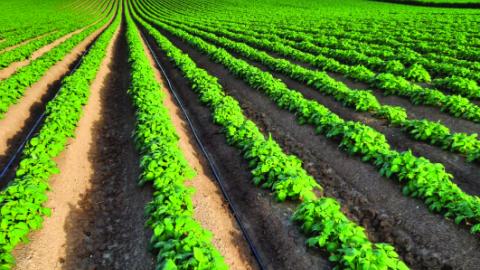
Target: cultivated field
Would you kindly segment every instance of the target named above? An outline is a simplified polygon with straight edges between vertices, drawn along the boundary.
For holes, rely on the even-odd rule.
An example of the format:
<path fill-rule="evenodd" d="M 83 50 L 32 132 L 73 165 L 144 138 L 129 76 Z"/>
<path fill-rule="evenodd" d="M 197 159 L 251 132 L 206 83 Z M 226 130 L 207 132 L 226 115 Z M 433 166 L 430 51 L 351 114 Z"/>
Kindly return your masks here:
<path fill-rule="evenodd" d="M 4 0 L 0 5 L 0 269 L 296 269 L 480 269 L 480 118 L 480 2 L 471 0 L 392 1 L 346 0 L 219 0 Z"/>

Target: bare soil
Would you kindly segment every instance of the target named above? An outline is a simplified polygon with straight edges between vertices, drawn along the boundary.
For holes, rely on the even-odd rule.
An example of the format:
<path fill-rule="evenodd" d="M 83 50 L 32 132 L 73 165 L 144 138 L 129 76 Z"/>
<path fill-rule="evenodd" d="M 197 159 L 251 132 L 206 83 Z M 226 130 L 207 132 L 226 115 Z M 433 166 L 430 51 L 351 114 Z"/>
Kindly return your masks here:
<path fill-rule="evenodd" d="M 296 206 L 289 203 L 277 203 L 270 193 L 253 185 L 252 178 L 247 162 L 243 159 L 241 151 L 228 145 L 224 136 L 221 132 L 221 128 L 213 124 L 210 110 L 200 103 L 196 95 L 189 86 L 181 73 L 171 64 L 166 56 L 154 46 L 155 51 L 161 62 L 167 68 L 167 73 L 185 106 L 188 114 L 192 121 L 204 146 L 218 169 L 227 194 L 230 198 L 231 202 L 238 211 L 236 214 L 245 228 L 253 243 L 262 262 L 266 269 L 332 269 L 333 267 L 321 251 L 307 249 L 305 242 L 307 238 L 298 231 L 298 226 L 292 223 L 290 218 Z M 147 36 L 148 43 L 154 45 L 154 40 Z"/>
<path fill-rule="evenodd" d="M 466 192 L 473 195 L 480 195 L 480 180 L 478 177 L 478 171 L 480 168 L 480 163 L 469 163 L 463 155 L 444 150 L 440 147 L 431 145 L 420 141 L 415 140 L 397 127 L 390 126 L 387 121 L 381 120 L 374 117 L 368 113 L 355 112 L 353 109 L 346 107 L 341 103 L 336 101 L 333 97 L 323 95 L 315 89 L 307 86 L 277 72 L 272 71 L 263 65 L 256 62 L 249 61 L 233 53 L 233 55 L 244 60 L 257 67 L 272 74 L 276 77 L 281 79 L 289 88 L 299 91 L 308 99 L 314 100 L 327 107 L 333 112 L 345 119 L 361 122 L 374 128 L 385 135 L 388 141 L 393 148 L 399 151 L 405 151 L 409 149 L 416 155 L 425 157 L 434 162 L 442 163 L 448 171 L 454 175 L 454 181 Z M 459 119 L 454 122 L 449 115 L 442 115 L 442 120 L 452 120 L 452 121 L 447 121 L 452 130 L 468 130 L 473 126 L 480 130 L 480 125 L 467 121 Z M 352 82 L 344 78 L 340 79 L 353 89 L 364 86 L 364 85 Z M 402 100 L 401 98 L 392 96 L 388 97 L 380 95 L 379 100 L 387 98 L 394 100 Z M 422 106 L 430 109 L 430 114 L 436 114 L 432 107 Z M 403 103 L 401 106 L 410 110 L 413 105 L 407 106 Z M 339 80 L 338 75 L 330 74 L 334 78 Z M 476 132 L 476 129 L 470 129 L 469 133 Z M 417 115 L 409 114 L 413 117 L 418 117 Z M 391 104 L 386 101 L 385 104 Z"/>
<path fill-rule="evenodd" d="M 136 185 L 139 174 L 139 161 L 131 137 L 134 127 L 133 111 L 126 93 L 129 84 L 128 67 L 123 32 L 118 31 L 108 48 L 106 57 L 92 86 L 89 102 L 84 109 L 84 114 L 76 131 L 76 138 L 70 140 L 67 148 L 56 160 L 62 172 L 51 180 L 52 191 L 48 194 L 49 198 L 47 205 L 52 208 L 52 216 L 46 219 L 43 229 L 32 234 L 31 243 L 18 248 L 15 252 L 17 259 L 17 269 L 154 269 L 153 259 L 148 251 L 149 233 L 144 228 L 145 218 L 143 213 L 145 204 L 151 200 L 151 191 L 147 188 L 140 188 Z"/>
<path fill-rule="evenodd" d="M 315 133 L 313 127 L 297 125 L 294 115 L 279 108 L 264 95 L 233 76 L 223 66 L 216 64 L 177 38 L 163 32 L 177 46 L 186 52 L 202 67 L 218 78 L 228 93 L 237 99 L 245 110 L 246 114 L 260 126 L 265 133 L 269 132 L 286 151 L 300 157 L 304 162 L 306 169 L 323 185 L 326 194 L 340 200 L 347 215 L 365 227 L 372 241 L 384 241 L 394 244 L 405 261 L 414 269 L 475 269 L 479 264 L 479 243 L 476 236 L 469 234 L 468 229 L 457 225 L 440 215 L 430 213 L 421 201 L 403 196 L 401 192 L 401 186 L 393 180 L 382 177 L 372 165 L 361 162 L 359 158 L 349 156 L 338 148 L 338 143 Z"/>
<path fill-rule="evenodd" d="M 81 28 L 64 36 L 45 46 L 39 49 L 32 54 L 28 59 L 21 61 L 15 62 L 4 68 L 0 70 L 0 80 L 6 79 L 7 78 L 14 74 L 19 68 L 26 66 L 32 61 L 40 57 L 44 54 L 60 44 L 69 38 L 73 35 L 82 32 L 82 31 L 87 28 Z"/>
<path fill-rule="evenodd" d="M 139 158 L 133 143 L 132 135 L 135 125 L 134 111 L 127 93 L 129 85 L 129 69 L 124 31 L 122 31 L 116 43 L 108 76 L 103 85 L 101 97 L 102 107 L 100 120 L 95 123 L 94 129 L 94 148 L 89 151 L 88 158 L 93 165 L 95 173 L 91 179 L 91 187 L 84 195 L 78 207 L 71 212 L 65 228 L 80 227 L 83 234 L 69 234 L 69 251 L 66 256 L 64 269 L 154 269 L 154 258 L 148 251 L 150 233 L 144 226 L 146 219 L 144 212 L 145 205 L 152 199 L 151 195 L 152 191 L 148 188 L 141 188 L 137 186 L 139 175 Z"/>
<path fill-rule="evenodd" d="M 9 156 L 17 149 L 21 142 L 33 125 L 37 118 L 45 109 L 46 103 L 53 97 L 54 93 L 61 85 L 61 81 L 69 72 L 78 61 L 84 52 L 95 40 L 103 31 L 109 25 L 107 24 L 96 31 L 89 36 L 78 45 L 60 61 L 51 67 L 41 79 L 25 90 L 23 97 L 15 104 L 11 106 L 0 121 L 0 166 L 2 167 L 6 163 Z"/>
<path fill-rule="evenodd" d="M 175 101 L 164 82 L 158 69 L 155 69 L 155 75 L 157 79 L 163 86 L 163 91 L 166 97 L 164 103 L 170 114 L 172 121 L 179 136 L 179 146 L 184 154 L 186 159 L 198 174 L 192 180 L 187 182 L 187 185 L 194 188 L 195 192 L 192 198 L 195 212 L 195 219 L 199 221 L 204 227 L 213 233 L 213 243 L 225 258 L 227 264 L 233 269 L 257 269 L 256 263 L 234 218 L 230 212 L 227 204 L 208 167 L 208 164 L 199 149 L 191 134 L 191 131 Z M 144 43 L 144 48 L 147 55 L 152 66 L 156 66 L 152 56 Z"/>
<path fill-rule="evenodd" d="M 32 38 L 26 40 L 15 45 L 5 48 L 1 50 L 0 49 L 0 54 L 3 53 L 13 50 L 19 47 L 29 43 L 32 41 L 40 39 L 48 35 L 53 34 L 59 30 L 53 30 L 55 31 L 48 32 L 38 36 L 36 36 Z"/>

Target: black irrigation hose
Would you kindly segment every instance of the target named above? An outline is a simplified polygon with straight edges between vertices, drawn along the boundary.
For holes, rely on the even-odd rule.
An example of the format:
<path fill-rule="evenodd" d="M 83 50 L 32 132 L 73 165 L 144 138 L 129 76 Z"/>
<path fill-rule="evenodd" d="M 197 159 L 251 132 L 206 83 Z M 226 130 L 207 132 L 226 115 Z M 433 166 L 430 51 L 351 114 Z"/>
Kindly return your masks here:
<path fill-rule="evenodd" d="M 54 96 L 50 100 L 45 103 L 45 109 L 42 113 L 37 119 L 22 142 L 17 149 L 13 154 L 6 165 L 5 165 L 0 174 L 0 184 L 3 189 L 7 183 L 3 183 L 5 179 L 4 178 L 7 174 L 21 152 L 23 151 L 26 144 L 33 136 L 35 132 L 46 117 L 46 106 L 48 103 L 56 98 L 62 89 L 62 86 L 60 86 Z M 108 25 L 92 42 L 82 54 L 79 59 L 75 65 L 64 77 L 64 78 L 74 73 L 78 69 L 84 58 L 98 38 L 108 27 Z"/>
<path fill-rule="evenodd" d="M 260 256 L 253 242 L 241 221 L 237 213 L 236 209 L 227 193 L 225 188 L 223 184 L 223 180 L 214 161 L 204 146 L 199 136 L 197 131 L 192 122 L 186 111 L 185 107 L 180 97 L 179 97 L 164 68 L 158 59 L 156 54 L 145 37 L 143 33 L 144 32 L 140 32 L 143 38 L 157 65 L 161 71 L 168 85 L 169 90 L 174 97 L 184 116 L 187 121 L 190 128 L 194 136 L 196 141 L 208 163 L 211 170 L 222 192 L 225 199 L 243 234 L 246 241 L 254 256 L 257 263 L 261 270 L 267 269 Z"/>

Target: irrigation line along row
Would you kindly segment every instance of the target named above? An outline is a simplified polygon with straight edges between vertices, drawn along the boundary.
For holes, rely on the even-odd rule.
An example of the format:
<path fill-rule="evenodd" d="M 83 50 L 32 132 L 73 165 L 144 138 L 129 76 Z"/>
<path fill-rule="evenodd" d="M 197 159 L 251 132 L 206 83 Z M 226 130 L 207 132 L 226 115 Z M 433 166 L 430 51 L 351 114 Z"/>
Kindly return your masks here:
<path fill-rule="evenodd" d="M 236 208 L 233 203 L 226 191 L 226 190 L 223 184 L 223 178 L 220 173 L 214 161 L 211 156 L 208 152 L 201 140 L 197 130 L 187 112 L 183 103 L 165 70 L 144 34 L 140 31 L 141 35 L 153 57 L 156 64 L 160 70 L 167 83 L 169 91 L 173 96 L 177 104 L 180 108 L 184 117 L 188 123 L 190 129 L 195 138 L 196 142 L 207 161 L 211 170 L 234 217 L 241 230 L 243 235 L 257 262 L 261 270 L 267 269 L 267 268 L 262 260 L 260 255 L 251 238 L 246 230 L 237 213 Z"/>
<path fill-rule="evenodd" d="M 2 189 L 9 183 L 5 181 L 5 177 L 8 173 L 14 163 L 22 152 L 27 142 L 34 136 L 40 125 L 46 117 L 46 104 L 51 101 L 55 99 L 61 91 L 63 87 L 59 86 L 54 96 L 48 101 L 46 101 L 43 112 L 39 116 L 20 145 L 18 147 L 0 173 L 0 186 Z M 89 44 L 85 51 L 84 51 L 75 65 L 64 77 L 64 78 L 74 73 L 79 67 L 83 61 L 84 58 L 98 38 L 108 27 L 107 27 Z"/>

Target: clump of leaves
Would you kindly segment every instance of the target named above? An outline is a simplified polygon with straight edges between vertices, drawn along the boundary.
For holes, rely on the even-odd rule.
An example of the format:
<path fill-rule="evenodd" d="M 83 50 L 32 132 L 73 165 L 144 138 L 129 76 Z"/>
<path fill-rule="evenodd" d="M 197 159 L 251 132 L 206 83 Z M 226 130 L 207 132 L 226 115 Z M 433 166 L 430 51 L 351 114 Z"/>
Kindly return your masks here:
<path fill-rule="evenodd" d="M 431 81 L 431 77 L 427 70 L 420 64 L 416 63 L 406 69 L 404 76 L 408 79 L 412 80 L 416 82 L 429 82 Z"/>
<path fill-rule="evenodd" d="M 307 241 L 308 246 L 325 248 L 331 254 L 329 260 L 338 264 L 338 268 L 347 269 L 392 269 L 405 270 L 409 268 L 401 260 L 391 245 L 381 243 L 373 244 L 368 240 L 363 228 L 350 221 L 342 212 L 338 202 L 329 198 L 321 198 L 317 200 L 305 202 L 300 205 L 293 216 L 293 220 L 302 224 L 302 230 L 311 236 Z"/>

